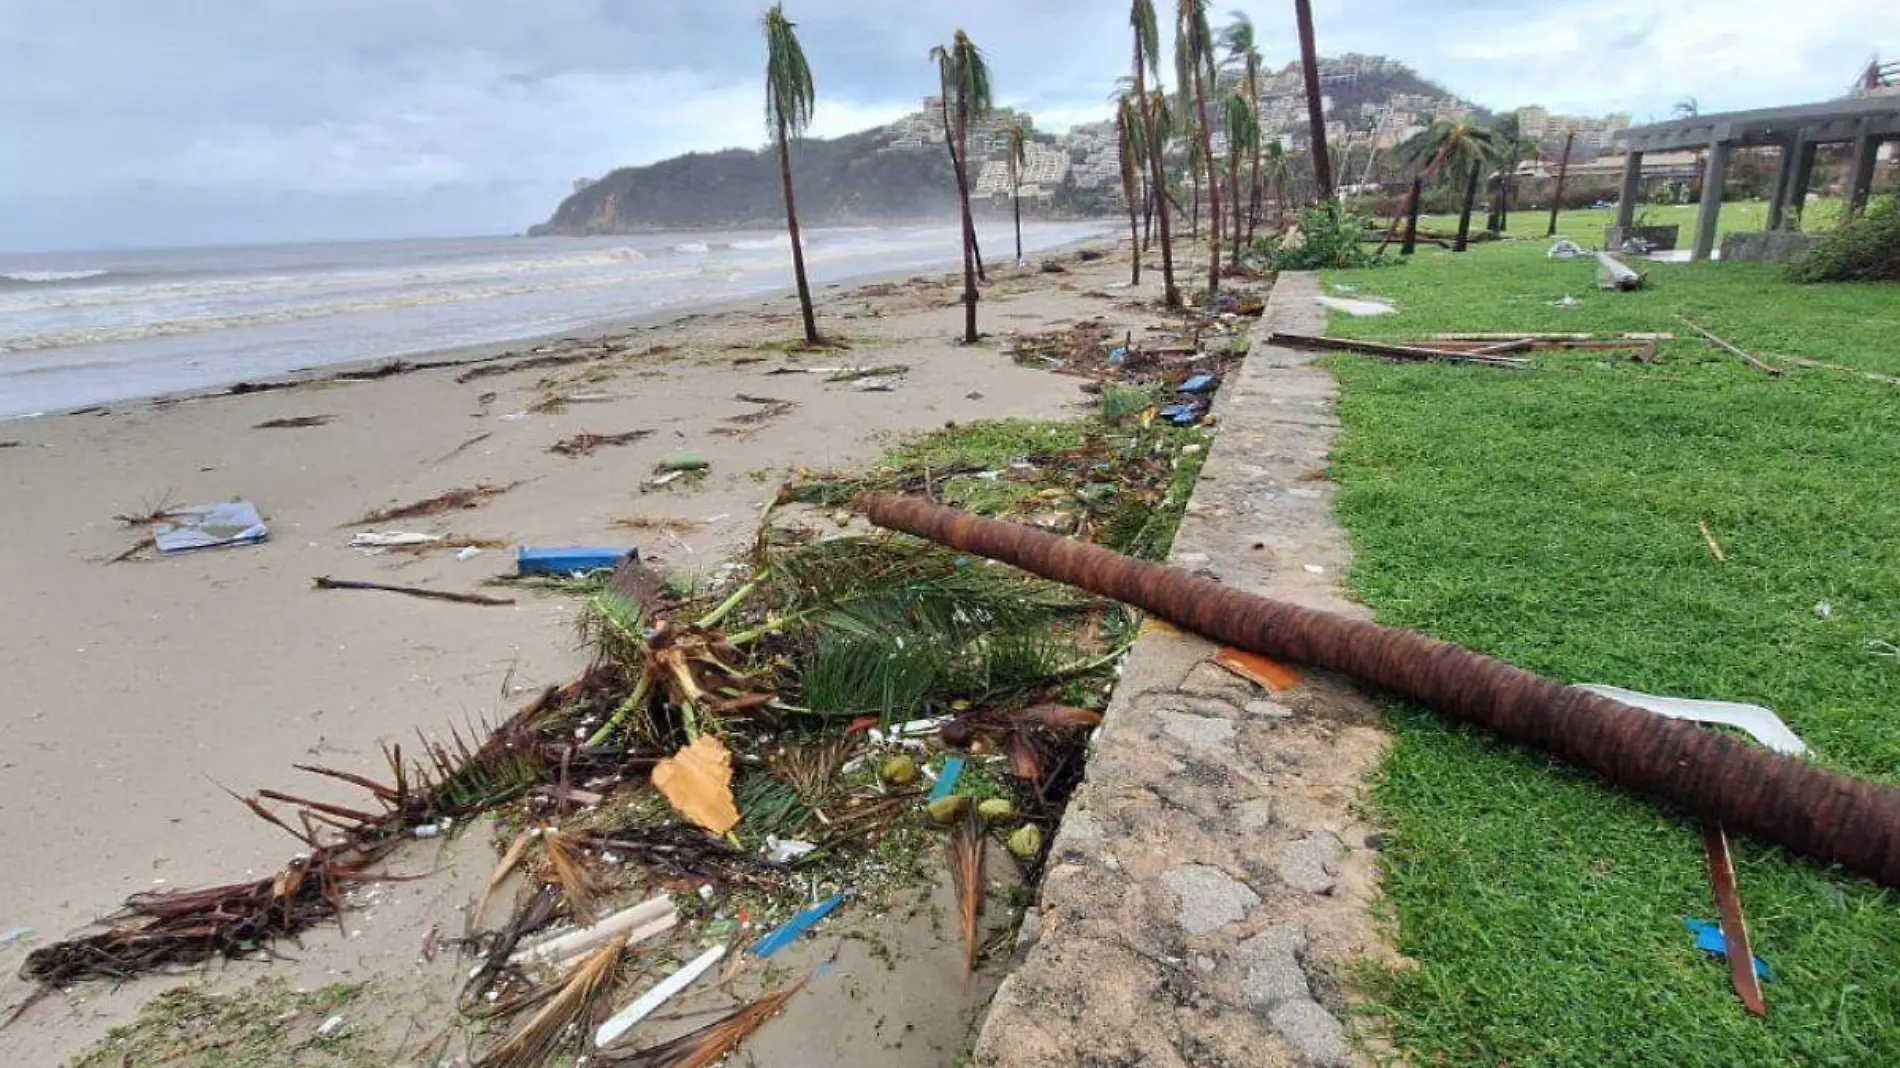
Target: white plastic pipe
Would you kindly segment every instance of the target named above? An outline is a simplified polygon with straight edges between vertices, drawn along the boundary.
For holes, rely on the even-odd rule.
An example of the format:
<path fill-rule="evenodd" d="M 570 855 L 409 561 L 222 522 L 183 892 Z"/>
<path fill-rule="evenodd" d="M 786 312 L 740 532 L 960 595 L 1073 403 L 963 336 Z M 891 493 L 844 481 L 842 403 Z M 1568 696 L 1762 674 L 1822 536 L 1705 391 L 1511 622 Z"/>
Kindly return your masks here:
<path fill-rule="evenodd" d="M 727 951 L 723 944 L 707 950 L 644 993 L 627 1007 L 609 1019 L 596 1030 L 595 1042 L 596 1048 L 605 1048 L 671 998 L 683 990 L 721 960 Z"/>
<path fill-rule="evenodd" d="M 670 896 L 661 895 L 647 900 L 599 921 L 594 924 L 516 951 L 510 958 L 510 963 L 519 966 L 540 962 L 556 962 L 582 954 L 624 933 L 629 934 L 629 942 L 637 942 L 671 928 L 678 918 Z"/>

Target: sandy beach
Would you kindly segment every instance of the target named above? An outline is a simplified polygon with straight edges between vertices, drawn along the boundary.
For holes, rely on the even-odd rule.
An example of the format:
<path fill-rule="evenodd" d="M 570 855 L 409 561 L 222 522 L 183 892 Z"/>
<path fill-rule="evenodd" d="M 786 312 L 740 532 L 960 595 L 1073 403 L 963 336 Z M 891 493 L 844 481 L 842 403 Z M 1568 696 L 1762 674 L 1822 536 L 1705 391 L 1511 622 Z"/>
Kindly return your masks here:
<path fill-rule="evenodd" d="M 464 544 L 629 546 L 670 573 L 708 574 L 754 533 L 756 514 L 790 472 L 864 464 L 895 434 L 977 418 L 1058 417 L 1082 399 L 1078 380 L 1018 366 L 994 344 L 958 346 L 958 287 L 940 276 L 822 291 L 819 319 L 849 350 L 787 356 L 798 325 L 790 298 L 516 350 L 543 363 L 507 372 L 508 360 L 239 395 L 113 406 L 108 411 L 0 423 L 0 484 L 10 505 L 0 517 L 0 584 L 12 609 L 0 623 L 0 675 L 9 681 L 0 775 L 2 926 L 31 926 L 37 938 L 0 949 L 9 973 L 32 946 L 73 933 L 132 893 L 227 881 L 276 869 L 295 845 L 226 796 L 266 786 L 347 798 L 290 767 L 312 761 L 372 775 L 383 771 L 380 746 L 500 717 L 583 666 L 572 598 L 525 590 L 487 589 L 516 603 L 483 608 L 370 592 L 313 591 L 317 575 L 472 592 L 514 566 L 510 549 L 456 556 Z M 395 867 L 435 875 L 389 887 L 336 930 L 307 936 L 294 964 L 211 966 L 202 980 L 229 988 L 271 971 L 295 982 L 366 981 L 412 1017 L 389 1024 L 393 1035 L 441 1026 L 453 1000 L 453 954 L 424 967 L 417 952 L 430 924 L 454 916 L 493 860 L 484 830 L 442 846 L 412 847 Z M 859 976 L 837 986 L 887 987 L 868 1002 L 838 991 L 813 1001 L 813 1020 L 830 1011 L 838 1063 L 937 1064 L 961 1044 L 984 985 L 952 998 L 925 982 Z M 1148 317 L 1126 307 L 1126 255 L 1084 263 L 1064 253 L 1067 274 L 998 270 L 981 303 L 982 327 L 997 338 L 1101 316 L 1112 329 L 1137 329 Z M 152 977 L 112 989 L 96 982 L 41 1002 L 0 1035 L 9 1064 L 63 1064 L 178 978 Z M 270 540 L 254 547 L 108 563 L 141 537 L 114 516 L 234 498 L 255 502 L 271 527 Z M 477 507 L 370 527 L 352 522 L 375 510 L 482 485 L 509 488 Z M 439 549 L 371 554 L 349 546 L 353 534 L 371 528 L 448 535 Z M 864 391 L 792 368 L 907 365 L 888 393 Z M 758 1064 L 806 1064 L 817 1032 L 788 1026 L 752 1047 Z M 697 451 L 712 469 L 694 485 L 649 486 L 659 460 L 681 448 Z M 928 1003 L 895 1047 L 856 1024 Z M 646 434 L 575 457 L 549 450 L 576 434 Z M 956 950 L 920 954 L 905 968 L 948 968 Z M 330 417 L 315 426 L 259 428 L 299 417 Z M 10 979 L 8 1005 L 30 992 Z"/>

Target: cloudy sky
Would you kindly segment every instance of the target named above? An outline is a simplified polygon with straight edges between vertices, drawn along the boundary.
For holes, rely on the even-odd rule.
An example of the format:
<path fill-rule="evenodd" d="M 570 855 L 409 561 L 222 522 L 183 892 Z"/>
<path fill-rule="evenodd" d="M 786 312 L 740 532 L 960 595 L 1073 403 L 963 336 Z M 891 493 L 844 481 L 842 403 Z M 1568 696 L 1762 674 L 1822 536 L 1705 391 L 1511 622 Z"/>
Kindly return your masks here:
<path fill-rule="evenodd" d="M 757 0 L 0 0 L 0 250 L 517 232 L 548 215 L 574 178 L 693 150 L 763 142 Z M 1838 96 L 1873 50 L 1900 53 L 1891 0 L 1811 0 L 1799 5 L 1743 0 L 1546 0 L 1537 15 L 1513 0 L 1315 0 L 1320 51 L 1392 54 L 1468 98 L 1497 109 L 1537 102 L 1555 110 L 1665 117 L 1673 100 L 1693 94 L 1708 112 Z M 1128 52 L 1124 0 L 788 0 L 819 81 L 818 134 L 840 134 L 899 116 L 934 84 L 925 52 L 962 24 L 991 55 L 1001 102 L 1034 110 L 1045 129 L 1097 117 Z M 1275 66 L 1296 54 L 1291 0 L 1215 0 L 1215 12 L 1248 11 Z"/>

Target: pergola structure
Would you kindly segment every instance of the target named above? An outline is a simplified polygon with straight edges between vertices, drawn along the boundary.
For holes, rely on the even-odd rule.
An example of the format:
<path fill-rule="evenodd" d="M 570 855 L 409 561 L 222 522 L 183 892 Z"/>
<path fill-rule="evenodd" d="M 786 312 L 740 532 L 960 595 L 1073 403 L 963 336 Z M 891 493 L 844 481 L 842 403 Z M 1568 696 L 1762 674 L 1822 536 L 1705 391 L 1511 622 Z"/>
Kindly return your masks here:
<path fill-rule="evenodd" d="M 1791 207 L 1798 213 L 1805 200 L 1818 145 L 1848 141 L 1854 145 L 1847 210 L 1850 216 L 1863 208 L 1871 188 L 1877 154 L 1883 142 L 1900 139 L 1900 95 L 1878 95 L 1814 104 L 1704 115 L 1623 130 L 1614 135 L 1615 142 L 1627 151 L 1616 225 L 1626 229 L 1633 224 L 1644 152 L 1687 149 L 1706 150 L 1703 186 L 1692 252 L 1693 260 L 1707 260 L 1713 248 L 1724 180 L 1731 152 L 1738 147 L 1778 146 L 1780 157 L 1766 228 L 1781 229 Z"/>

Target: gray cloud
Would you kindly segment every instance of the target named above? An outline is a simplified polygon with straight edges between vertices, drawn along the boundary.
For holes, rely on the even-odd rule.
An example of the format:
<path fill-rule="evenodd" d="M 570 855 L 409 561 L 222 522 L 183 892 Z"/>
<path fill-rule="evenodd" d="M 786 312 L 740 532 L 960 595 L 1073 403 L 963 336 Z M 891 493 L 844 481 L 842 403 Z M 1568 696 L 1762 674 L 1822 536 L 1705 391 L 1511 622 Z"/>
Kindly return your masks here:
<path fill-rule="evenodd" d="M 760 143 L 758 0 L 86 0 L 13 0 L 0 9 L 0 56 L 9 86 L 0 99 L 0 248 L 508 232 L 545 217 L 572 178 L 691 150 Z M 1539 15 L 1497 0 L 1416 5 L 1390 0 L 1317 0 L 1322 50 L 1392 53 L 1481 103 L 1662 114 L 1676 97 L 1694 93 L 1708 110 L 1833 95 L 1847 83 L 1887 0 L 1814 0 L 1792 24 L 1766 3 L 1680 0 L 1664 10 L 1646 0 L 1595 0 L 1547 5 Z M 962 24 L 991 55 L 1001 101 L 1065 119 L 1096 113 L 1127 60 L 1126 6 L 1119 0 L 790 0 L 820 84 L 819 133 L 837 133 L 893 117 L 934 87 L 925 52 Z M 1290 6 L 1276 0 L 1242 0 L 1275 64 L 1294 55 Z"/>

